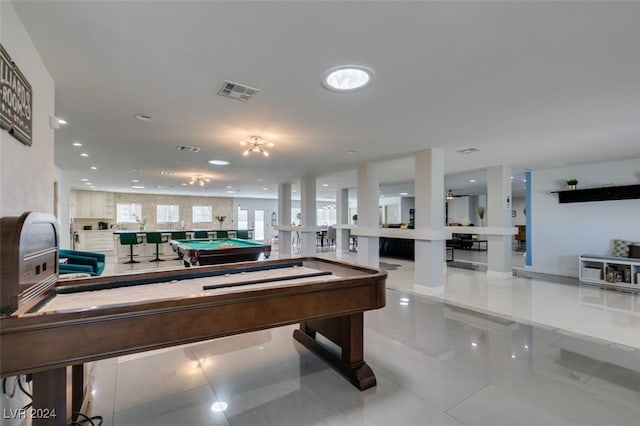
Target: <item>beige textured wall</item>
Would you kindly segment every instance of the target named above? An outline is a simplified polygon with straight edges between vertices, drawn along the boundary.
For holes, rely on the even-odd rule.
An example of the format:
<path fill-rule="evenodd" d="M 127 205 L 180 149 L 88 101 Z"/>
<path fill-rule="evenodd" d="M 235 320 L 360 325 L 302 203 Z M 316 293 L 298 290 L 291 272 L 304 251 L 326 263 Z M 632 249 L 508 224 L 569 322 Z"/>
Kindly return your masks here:
<path fill-rule="evenodd" d="M 231 229 L 235 228 L 235 224 L 233 211 L 233 199 L 220 197 L 200 197 L 168 195 L 158 195 L 114 193 L 114 217 L 110 223 L 115 223 L 118 203 L 138 203 L 142 204 L 142 216 L 148 218 L 146 229 L 151 230 L 172 228 L 177 229 L 181 226 L 181 222 L 170 224 L 157 224 L 156 220 L 157 214 L 156 206 L 160 204 L 173 205 L 177 204 L 179 208 L 180 221 L 184 221 L 184 229 L 200 228 L 217 229 L 219 225 L 214 216 L 221 215 L 227 216 L 223 225 L 223 229 Z M 202 206 L 211 205 L 213 210 L 213 222 L 192 224 L 192 205 Z M 121 225 L 121 229 L 136 229 L 140 227 L 131 223 L 125 225 Z"/>

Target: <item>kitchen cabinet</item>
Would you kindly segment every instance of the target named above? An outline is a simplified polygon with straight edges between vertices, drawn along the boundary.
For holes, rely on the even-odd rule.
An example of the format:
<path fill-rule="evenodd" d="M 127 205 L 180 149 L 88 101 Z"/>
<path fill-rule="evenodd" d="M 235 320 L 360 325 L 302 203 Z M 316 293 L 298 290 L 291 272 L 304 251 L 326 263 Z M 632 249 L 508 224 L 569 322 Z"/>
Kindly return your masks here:
<path fill-rule="evenodd" d="M 72 207 L 72 212 L 75 210 L 75 218 L 113 219 L 113 194 L 111 193 L 98 191 L 74 191 L 78 194 L 76 196 L 72 195 L 71 199 Z M 73 205 L 75 200 L 76 206 L 74 210 Z"/>

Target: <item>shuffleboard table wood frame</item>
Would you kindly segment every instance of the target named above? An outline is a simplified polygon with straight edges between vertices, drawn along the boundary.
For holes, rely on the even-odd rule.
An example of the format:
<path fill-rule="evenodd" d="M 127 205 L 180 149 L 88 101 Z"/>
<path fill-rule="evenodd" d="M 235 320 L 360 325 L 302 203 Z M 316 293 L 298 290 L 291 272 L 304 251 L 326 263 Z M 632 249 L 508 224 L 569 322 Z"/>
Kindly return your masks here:
<path fill-rule="evenodd" d="M 294 338 L 331 364 L 362 391 L 376 385 L 374 373 L 363 360 L 363 311 L 385 307 L 386 272 L 319 258 L 298 258 L 306 266 L 335 274 L 340 279 L 315 281 L 302 284 L 284 282 L 276 287 L 247 289 L 242 291 L 208 296 L 188 297 L 139 303 L 133 302 L 116 305 L 60 312 L 37 312 L 33 307 L 54 296 L 55 289 L 50 289 L 37 303 L 33 302 L 11 314 L 0 317 L 0 355 L 2 359 L 0 373 L 2 377 L 28 373 L 34 373 L 34 407 L 56 408 L 58 413 L 65 413 L 66 366 L 75 366 L 74 372 L 86 362 L 297 323 L 301 325 L 294 333 Z M 149 280 L 160 283 L 205 274 L 209 271 L 218 273 L 231 265 L 217 265 L 169 271 L 152 272 L 58 282 L 56 288 L 64 289 L 91 284 L 121 284 L 138 279 Z M 323 347 L 316 339 L 316 331 L 343 349 L 338 357 Z M 289 259 L 233 264 L 237 267 L 286 263 Z M 75 379 L 72 394 L 75 407 L 81 399 L 82 386 Z M 32 424 L 67 424 L 64 415 L 59 423 L 36 421 Z"/>

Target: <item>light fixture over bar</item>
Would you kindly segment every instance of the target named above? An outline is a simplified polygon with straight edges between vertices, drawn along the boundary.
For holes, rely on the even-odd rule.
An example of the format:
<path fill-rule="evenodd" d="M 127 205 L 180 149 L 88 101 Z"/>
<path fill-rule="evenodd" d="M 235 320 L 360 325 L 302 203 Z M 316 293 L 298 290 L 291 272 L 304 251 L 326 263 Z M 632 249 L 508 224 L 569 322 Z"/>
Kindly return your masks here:
<path fill-rule="evenodd" d="M 189 183 L 190 185 L 199 184 L 201 187 L 204 186 L 205 182 L 207 183 L 211 181 L 210 180 L 209 178 L 204 178 L 200 175 L 195 175 L 197 176 L 192 177 L 190 182 Z"/>
<path fill-rule="evenodd" d="M 272 143 L 267 143 L 263 141 L 261 137 L 257 136 L 251 136 L 249 141 L 241 141 L 240 144 L 246 147 L 245 151 L 243 152 L 243 156 L 247 156 L 251 153 L 260 153 L 267 157 L 270 155 L 265 149 L 265 147 L 271 147 L 275 145 Z"/>

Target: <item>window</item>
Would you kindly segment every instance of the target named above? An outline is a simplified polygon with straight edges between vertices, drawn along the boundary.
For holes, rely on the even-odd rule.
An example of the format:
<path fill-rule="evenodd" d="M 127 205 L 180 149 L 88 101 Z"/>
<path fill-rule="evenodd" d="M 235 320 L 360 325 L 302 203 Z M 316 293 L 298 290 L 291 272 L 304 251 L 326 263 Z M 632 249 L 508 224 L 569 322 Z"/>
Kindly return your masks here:
<path fill-rule="evenodd" d="M 197 206 L 193 205 L 192 208 L 192 223 L 213 222 L 212 211 L 212 206 Z"/>
<path fill-rule="evenodd" d="M 157 223 L 171 223 L 175 222 L 175 223 L 179 222 L 179 205 L 157 205 Z"/>
<path fill-rule="evenodd" d="M 124 204 L 119 202 L 117 205 L 117 212 L 116 223 L 134 223 L 138 221 L 142 216 L 142 208 L 141 204 L 131 203 Z"/>
<path fill-rule="evenodd" d="M 317 210 L 317 224 L 320 226 L 331 226 L 336 224 L 336 213 L 335 206 L 330 205 Z"/>
<path fill-rule="evenodd" d="M 244 209 L 238 208 L 238 229 L 249 229 L 248 222 L 248 210 Z"/>

